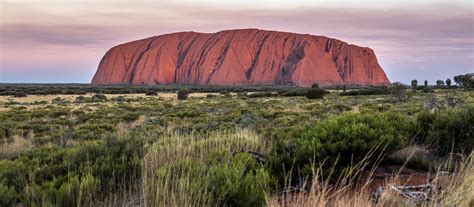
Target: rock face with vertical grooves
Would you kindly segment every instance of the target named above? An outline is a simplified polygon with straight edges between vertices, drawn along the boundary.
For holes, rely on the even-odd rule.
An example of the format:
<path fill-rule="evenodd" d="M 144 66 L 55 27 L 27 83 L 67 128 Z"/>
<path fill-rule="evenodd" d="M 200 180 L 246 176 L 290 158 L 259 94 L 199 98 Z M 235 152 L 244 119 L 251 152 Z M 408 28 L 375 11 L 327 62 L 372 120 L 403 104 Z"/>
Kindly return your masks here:
<path fill-rule="evenodd" d="M 162 35 L 118 45 L 109 50 L 102 59 L 95 75 L 92 80 L 92 84 L 98 85 L 119 84 L 147 85 L 176 83 L 181 84 L 227 85 L 263 84 L 309 86 L 316 82 L 323 86 L 347 84 L 378 85 L 391 83 L 378 62 L 373 50 L 369 48 L 353 45 L 328 37 L 252 29 L 241 30 L 229 30 L 213 33 L 182 32 Z"/>

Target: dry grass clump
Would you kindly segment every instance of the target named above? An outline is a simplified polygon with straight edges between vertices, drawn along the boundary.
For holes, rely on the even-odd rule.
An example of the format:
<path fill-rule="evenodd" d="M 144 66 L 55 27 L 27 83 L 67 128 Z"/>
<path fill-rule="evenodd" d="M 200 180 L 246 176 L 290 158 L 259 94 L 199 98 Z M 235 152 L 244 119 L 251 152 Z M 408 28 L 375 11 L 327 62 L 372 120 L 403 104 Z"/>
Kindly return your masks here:
<path fill-rule="evenodd" d="M 143 160 L 143 164 L 147 166 L 144 169 L 153 170 L 167 163 L 175 161 L 179 159 L 188 157 L 197 158 L 201 160 L 208 160 L 213 155 L 209 152 L 218 151 L 223 151 L 231 153 L 244 149 L 259 152 L 264 152 L 268 150 L 270 145 L 267 143 L 259 136 L 253 132 L 245 129 L 240 129 L 235 132 L 216 132 L 202 136 L 192 134 L 190 135 L 167 134 L 156 141 L 149 149 Z"/>
<path fill-rule="evenodd" d="M 8 142 L 0 145 L 0 159 L 10 159 L 18 155 L 25 150 L 29 149 L 32 145 L 30 139 L 26 139 L 17 135 L 13 135 L 11 138 L 11 142 Z"/>
<path fill-rule="evenodd" d="M 474 206 L 474 152 L 471 152 L 470 156 L 465 160 L 463 162 L 459 170 L 452 180 L 450 184 L 445 191 L 444 195 L 441 200 L 441 203 L 445 205 L 460 206 Z"/>
<path fill-rule="evenodd" d="M 124 135 L 128 133 L 133 129 L 137 127 L 142 125 L 147 119 L 148 118 L 144 115 L 140 115 L 137 120 L 135 120 L 131 122 L 121 122 L 117 124 L 116 129 L 116 133 L 120 135 Z"/>
<path fill-rule="evenodd" d="M 142 185 L 143 201 L 145 206 L 208 206 L 215 205 L 221 198 L 212 197 L 209 191 L 214 183 L 209 178 L 209 171 L 217 170 L 207 164 L 217 157 L 232 156 L 233 153 L 244 149 L 262 153 L 268 150 L 269 145 L 253 132 L 246 130 L 238 130 L 234 133 L 226 132 L 211 133 L 206 136 L 182 135 L 170 134 L 161 138 L 150 147 L 142 162 Z M 246 166 L 228 166 L 224 163 L 221 167 L 227 167 L 231 169 L 243 170 Z"/>
<path fill-rule="evenodd" d="M 347 173 L 341 176 L 335 181 L 330 179 L 331 175 L 327 177 L 323 177 L 323 168 L 315 165 L 312 168 L 312 178 L 303 184 L 300 188 L 294 189 L 289 189 L 286 187 L 284 192 L 272 197 L 268 202 L 268 206 L 283 206 L 287 207 L 298 206 L 312 206 L 316 207 L 339 206 L 372 206 L 370 188 L 371 180 L 369 179 L 373 174 L 376 168 L 382 159 L 381 155 L 377 157 L 374 154 L 380 146 L 377 146 L 368 153 L 360 162 L 356 163 L 349 167 Z M 368 166 L 370 158 L 376 158 L 374 162 L 374 166 L 370 168 Z M 363 173 L 368 172 L 367 175 Z"/>
<path fill-rule="evenodd" d="M 439 165 L 439 160 L 435 159 L 433 154 L 430 150 L 425 147 L 420 146 L 416 145 L 412 145 L 403 148 L 389 155 L 388 158 L 389 159 L 394 162 L 399 163 L 404 163 L 409 166 L 414 167 L 418 169 L 428 169 L 431 167 L 436 167 L 436 165 Z"/>
<path fill-rule="evenodd" d="M 467 158 L 459 163 L 460 167 L 448 176 L 440 169 L 436 174 L 431 183 L 437 188 L 430 195 L 431 199 L 421 203 L 417 203 L 411 200 L 405 198 L 390 188 L 389 184 L 395 186 L 404 184 L 401 177 L 399 177 L 398 173 L 387 179 L 381 187 L 385 189 L 383 193 L 376 203 L 373 202 L 373 193 L 370 189 L 372 180 L 368 179 L 360 183 L 356 180 L 345 178 L 338 184 L 331 184 L 328 180 L 321 177 L 321 171 L 315 170 L 314 176 L 310 185 L 301 187 L 298 191 L 288 192 L 271 198 L 268 203 L 269 206 L 311 206 L 315 207 L 340 206 L 362 207 L 369 206 L 381 206 L 385 207 L 390 206 L 454 206 L 467 207 L 474 206 L 474 152 Z M 358 174 L 356 169 L 347 176 Z M 444 165 L 453 165 L 447 161 Z"/>

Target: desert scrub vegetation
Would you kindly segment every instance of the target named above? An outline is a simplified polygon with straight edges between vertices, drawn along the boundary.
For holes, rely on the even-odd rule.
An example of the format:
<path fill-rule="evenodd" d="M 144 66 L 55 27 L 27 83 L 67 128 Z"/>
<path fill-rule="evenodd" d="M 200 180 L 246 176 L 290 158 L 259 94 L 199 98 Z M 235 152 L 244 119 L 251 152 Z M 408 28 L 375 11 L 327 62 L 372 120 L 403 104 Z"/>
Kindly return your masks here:
<path fill-rule="evenodd" d="M 38 100 L 22 101 L 9 97 L 0 101 L 0 207 L 21 204 L 28 206 L 113 206 L 129 204 L 150 206 L 157 205 L 251 206 L 284 205 L 280 200 L 298 195 L 307 200 L 310 191 L 322 196 L 319 186 L 327 185 L 326 195 L 340 195 L 339 200 L 354 199 L 347 194 L 333 192 L 340 177 L 353 177 L 354 164 L 364 162 L 361 172 L 379 166 L 404 165 L 412 151 L 416 153 L 406 167 L 418 166 L 429 173 L 435 173 L 440 162 L 450 156 L 458 157 L 452 162 L 460 163 L 460 157 L 467 157 L 472 150 L 472 121 L 474 98 L 473 92 L 465 89 L 436 89 L 428 93 L 407 89 L 411 97 L 403 102 L 396 101 L 391 93 L 364 95 L 343 95 L 343 92 L 333 91 L 319 99 L 309 99 L 304 96 L 311 89 L 291 87 L 272 89 L 263 87 L 253 92 L 250 88 L 198 89 L 170 86 L 165 90 L 151 87 L 139 92 L 141 96 L 121 92 L 128 89 L 130 93 L 143 89 L 126 86 L 84 89 L 82 94 L 76 93 L 82 86 L 72 89 L 50 86 L 76 95 L 58 97 L 69 101 L 53 101 L 55 96 L 35 96 Z M 187 90 L 194 93 L 207 90 L 214 92 L 211 97 L 190 95 L 187 100 L 177 100 L 177 90 Z M 454 164 L 442 171 L 456 172 L 463 164 Z M 158 96 L 144 96 L 147 91 L 158 91 Z M 456 181 L 453 187 L 467 185 L 467 181 Z M 359 192 L 365 200 L 371 196 L 366 193 Z M 348 92 L 362 89 L 348 87 Z M 291 189 L 299 189 L 283 197 Z M 348 192 L 351 184 L 342 187 Z M 7 90 L 18 90 L 17 85 Z M 313 185 L 318 191 L 311 191 Z"/>
<path fill-rule="evenodd" d="M 0 160 L 0 177 L 3 185 L 9 190 L 9 194 L 16 202 L 20 201 L 28 206 L 41 205 L 66 206 L 84 204 L 93 204 L 93 201 L 106 193 L 119 189 L 135 181 L 140 176 L 140 159 L 142 155 L 142 145 L 139 140 L 132 138 L 117 139 L 112 136 L 102 141 L 84 143 L 70 148 L 42 147 L 30 150 L 22 154 L 22 156 L 14 160 Z"/>
<path fill-rule="evenodd" d="M 365 158 L 368 152 L 372 151 L 378 155 L 385 153 L 390 153 L 402 148 L 406 145 L 411 123 L 407 118 L 395 113 L 382 113 L 378 114 L 368 113 L 361 113 L 353 114 L 350 113 L 326 119 L 304 133 L 293 141 L 276 144 L 270 156 L 270 166 L 274 174 L 278 175 L 280 184 L 284 185 L 289 178 L 291 183 L 300 182 L 301 179 L 307 179 L 312 172 L 312 166 L 317 162 L 323 168 L 329 170 L 323 170 L 322 175 L 326 177 L 330 176 L 340 177 L 347 169 L 351 164 L 359 162 Z M 292 176 L 287 178 L 288 174 Z"/>
<path fill-rule="evenodd" d="M 143 167 L 142 185 L 145 206 L 215 206 L 260 206 L 264 205 L 271 189 L 272 181 L 271 175 L 263 168 L 262 163 L 258 163 L 255 159 L 241 150 L 246 150 L 265 154 L 270 144 L 249 130 L 238 130 L 234 132 L 217 132 L 203 136 L 191 135 L 166 135 L 151 146 L 144 158 Z"/>

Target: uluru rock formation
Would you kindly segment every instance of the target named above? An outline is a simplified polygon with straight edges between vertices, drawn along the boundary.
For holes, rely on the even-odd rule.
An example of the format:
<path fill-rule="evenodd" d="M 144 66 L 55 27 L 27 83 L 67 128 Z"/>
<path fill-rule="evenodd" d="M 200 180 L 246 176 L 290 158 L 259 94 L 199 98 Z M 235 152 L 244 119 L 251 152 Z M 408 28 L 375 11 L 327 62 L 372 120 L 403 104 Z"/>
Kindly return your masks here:
<path fill-rule="evenodd" d="M 131 84 L 135 85 L 146 84 L 168 84 L 172 83 L 183 84 L 227 85 L 264 84 L 309 86 L 316 82 L 323 86 L 343 84 L 355 84 L 372 85 L 389 84 L 390 82 L 378 62 L 373 50 L 369 48 L 349 44 L 336 39 L 320 36 L 251 29 L 229 30 L 213 33 L 182 32 L 157 36 L 122 44 L 114 47 L 105 54 L 92 81 L 96 85 L 119 84 Z"/>

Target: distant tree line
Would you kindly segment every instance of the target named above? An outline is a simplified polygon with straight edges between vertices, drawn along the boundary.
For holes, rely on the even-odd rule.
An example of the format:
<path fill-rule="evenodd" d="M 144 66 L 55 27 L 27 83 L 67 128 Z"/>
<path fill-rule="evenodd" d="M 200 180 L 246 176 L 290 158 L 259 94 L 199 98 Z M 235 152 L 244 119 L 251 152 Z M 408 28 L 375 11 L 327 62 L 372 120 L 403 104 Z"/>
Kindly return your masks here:
<path fill-rule="evenodd" d="M 279 96 L 305 96 L 313 98 L 319 98 L 327 94 L 327 90 L 334 90 L 338 91 L 342 89 L 340 95 L 345 96 L 368 95 L 376 95 L 391 94 L 390 88 L 400 84 L 395 83 L 390 86 L 383 85 L 379 86 L 357 85 L 338 85 L 321 88 L 317 83 L 313 84 L 311 88 L 281 85 L 252 85 L 230 86 L 204 85 L 179 85 L 175 84 L 163 85 L 112 85 L 98 86 L 87 84 L 12 84 L 0 83 L 0 96 L 4 95 L 18 97 L 25 97 L 28 95 L 49 95 L 58 94 L 83 95 L 88 93 L 97 94 L 133 94 L 142 93 L 152 97 L 160 92 L 174 93 L 180 91 L 188 91 L 188 93 L 202 92 L 203 93 L 219 93 L 223 94 L 234 93 L 261 92 L 250 96 L 260 97 L 265 96 L 273 96 L 275 92 Z M 446 88 L 450 89 L 455 88 L 473 89 L 474 85 L 474 73 L 468 74 L 455 76 L 453 79 L 456 85 L 452 86 L 452 80 L 448 78 L 447 80 L 437 80 L 435 88 Z M 412 88 L 418 90 L 423 90 L 429 93 L 431 89 L 427 80 L 424 81 L 424 86 L 420 86 L 417 79 L 411 81 Z"/>
<path fill-rule="evenodd" d="M 436 84 L 435 86 L 438 88 L 446 88 L 450 89 L 453 88 L 457 88 L 472 89 L 474 86 L 474 73 L 467 73 L 469 74 L 455 76 L 453 79 L 456 84 L 456 86 L 452 86 L 452 80 L 449 78 L 445 80 L 440 79 L 435 82 Z M 418 87 L 418 81 L 415 79 L 411 81 L 411 85 L 413 89 L 421 89 L 429 87 L 428 82 L 426 79 L 424 82 L 424 86 L 420 87 L 419 85 Z"/>

